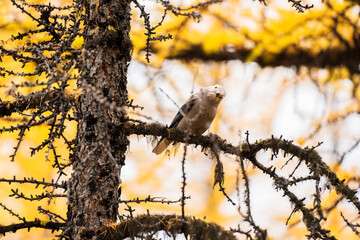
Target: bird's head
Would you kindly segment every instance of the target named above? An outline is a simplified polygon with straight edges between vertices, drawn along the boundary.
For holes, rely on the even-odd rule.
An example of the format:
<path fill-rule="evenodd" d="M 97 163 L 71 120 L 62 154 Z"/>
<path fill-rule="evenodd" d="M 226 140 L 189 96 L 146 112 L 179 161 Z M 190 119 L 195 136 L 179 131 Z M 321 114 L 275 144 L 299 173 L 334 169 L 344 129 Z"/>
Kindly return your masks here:
<path fill-rule="evenodd" d="M 204 95 L 207 100 L 210 101 L 217 103 L 220 103 L 221 101 L 226 95 L 225 89 L 220 85 L 215 85 L 213 86 L 207 87 L 202 89 L 201 91 Z"/>

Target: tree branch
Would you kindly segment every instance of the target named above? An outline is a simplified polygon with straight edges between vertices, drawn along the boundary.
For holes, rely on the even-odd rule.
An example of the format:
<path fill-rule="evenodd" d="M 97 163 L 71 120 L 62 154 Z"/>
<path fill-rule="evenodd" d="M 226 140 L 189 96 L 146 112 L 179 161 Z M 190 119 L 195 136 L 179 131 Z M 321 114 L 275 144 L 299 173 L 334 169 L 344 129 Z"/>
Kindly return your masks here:
<path fill-rule="evenodd" d="M 37 109 L 48 101 L 50 101 L 56 99 L 59 95 L 63 94 L 63 92 L 55 91 L 43 91 L 39 92 L 33 92 L 26 96 L 20 96 L 14 101 L 6 101 L 2 102 L 0 99 L 0 117 L 9 116 L 13 113 L 20 112 L 22 112 L 29 109 Z M 74 101 L 74 99 L 69 99 L 69 101 Z"/>
<path fill-rule="evenodd" d="M 181 216 L 171 215 L 140 215 L 136 217 L 128 219 L 119 223 L 110 224 L 104 227 L 101 232 L 101 239 L 111 240 L 139 237 L 143 240 L 143 236 L 155 235 L 159 231 L 164 230 L 168 236 L 176 238 L 175 236 L 182 233 L 186 236 L 191 236 L 191 239 L 206 239 L 213 240 L 217 239 L 228 240 L 235 240 L 236 238 L 231 231 L 227 231 L 215 223 L 208 223 L 202 220 L 190 217 L 182 218 Z M 145 238 L 149 240 L 153 238 Z"/>
<path fill-rule="evenodd" d="M 9 232 L 15 232 L 18 230 L 22 229 L 39 228 L 48 229 L 54 231 L 54 230 L 58 231 L 59 230 L 66 225 L 64 224 L 66 223 L 61 223 L 53 222 L 46 220 L 42 220 L 36 219 L 33 221 L 28 221 L 23 223 L 7 225 L 8 226 L 0 226 L 0 235 L 4 235 Z"/>
<path fill-rule="evenodd" d="M 303 149 L 289 141 L 273 137 L 265 140 L 261 140 L 251 144 L 247 143 L 244 143 L 238 146 L 234 146 L 223 139 L 216 135 L 208 136 L 196 135 L 189 137 L 188 143 L 197 146 L 199 145 L 206 149 L 211 149 L 215 141 L 216 142 L 218 149 L 225 153 L 248 159 L 251 162 L 256 166 L 257 162 L 254 161 L 256 154 L 262 150 L 266 150 L 270 149 L 275 152 L 282 150 L 287 154 L 291 154 L 304 161 L 308 167 L 312 170 L 316 169 L 320 175 L 326 177 L 332 186 L 336 189 L 337 193 L 342 195 L 360 211 L 360 202 L 356 195 L 356 191 L 344 184 L 344 180 L 340 180 L 337 176 L 336 173 L 331 170 L 327 164 L 323 162 L 320 155 L 312 148 L 307 147 Z M 172 141 L 184 143 L 186 135 L 181 129 L 170 129 L 158 123 L 145 123 L 137 121 L 136 124 L 128 122 L 119 126 L 123 130 L 129 135 L 133 134 L 140 135 L 148 135 L 165 137 Z"/>
<path fill-rule="evenodd" d="M 36 180 L 32 177 L 26 178 L 25 176 L 23 180 L 19 179 L 16 179 L 15 175 L 14 177 L 13 175 L 13 179 L 0 178 L 0 182 L 5 182 L 10 184 L 13 183 L 25 184 L 26 183 L 35 185 L 35 188 L 37 188 L 40 186 L 42 186 L 44 188 L 48 187 L 61 188 L 65 190 L 66 190 L 66 182 L 64 181 L 60 184 L 54 182 L 53 178 L 51 181 L 52 182 L 46 182 L 44 177 L 42 180 L 43 181 Z"/>
<path fill-rule="evenodd" d="M 354 73 L 358 73 L 358 66 L 356 63 L 360 61 L 359 48 L 343 49 L 330 49 L 324 50 L 315 55 L 308 51 L 299 49 L 294 50 L 291 46 L 289 49 L 285 49 L 278 53 L 274 54 L 269 53 L 261 55 L 254 59 L 253 60 L 263 67 L 270 66 L 272 67 L 283 66 L 289 67 L 294 66 L 321 67 L 319 68 L 344 66 L 348 67 L 349 71 Z M 252 49 L 239 48 L 228 50 L 227 51 L 226 46 L 217 52 L 215 53 L 206 53 L 201 45 L 191 45 L 186 49 L 173 53 L 167 58 L 172 59 L 176 59 L 188 61 L 198 60 L 205 61 L 225 61 L 234 60 L 247 61 L 247 59 L 252 52 Z M 162 50 L 155 48 L 150 51 L 155 54 Z M 269 55 L 271 55 L 271 61 L 269 61 Z"/>
<path fill-rule="evenodd" d="M 204 149 L 209 150 L 216 149 L 224 153 L 237 156 L 241 159 L 247 159 L 257 168 L 265 174 L 269 176 L 274 182 L 276 190 L 281 190 L 293 205 L 293 212 L 301 211 L 303 217 L 303 221 L 309 232 L 311 237 L 315 239 L 337 239 L 330 235 L 330 230 L 322 228 L 320 223 L 322 218 L 319 219 L 311 208 L 306 207 L 304 202 L 305 198 L 301 199 L 288 189 L 291 185 L 289 180 L 277 174 L 276 170 L 273 166 L 267 167 L 261 164 L 256 158 L 256 154 L 262 150 L 271 150 L 275 156 L 281 149 L 284 153 L 284 157 L 288 154 L 295 156 L 301 161 L 305 162 L 311 173 L 315 175 L 315 179 L 319 179 L 321 176 L 326 177 L 329 182 L 336 190 L 338 194 L 343 196 L 360 211 L 360 203 L 356 195 L 356 191 L 350 188 L 341 181 L 333 171 L 323 162 L 321 158 L 315 150 L 318 145 L 310 148 L 308 147 L 302 148 L 293 144 L 292 141 L 272 137 L 265 140 L 261 140 L 251 143 L 248 140 L 244 143 L 238 146 L 234 146 L 228 143 L 223 139 L 216 135 L 206 136 L 199 135 L 186 137 L 186 135 L 181 129 L 170 129 L 157 123 L 143 123 L 137 120 L 136 123 L 127 122 L 119 127 L 128 134 L 161 136 L 175 142 L 180 142 L 188 144 L 200 145 Z"/>

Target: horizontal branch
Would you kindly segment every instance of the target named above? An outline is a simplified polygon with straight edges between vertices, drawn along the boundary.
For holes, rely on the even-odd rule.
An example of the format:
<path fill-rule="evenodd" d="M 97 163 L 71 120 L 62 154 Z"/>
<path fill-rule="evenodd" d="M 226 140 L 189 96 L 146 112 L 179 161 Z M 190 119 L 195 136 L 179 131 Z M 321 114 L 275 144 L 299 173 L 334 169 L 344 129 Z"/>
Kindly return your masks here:
<path fill-rule="evenodd" d="M 238 146 L 234 146 L 218 136 L 213 134 L 209 136 L 197 135 L 186 138 L 186 142 L 189 144 L 199 145 L 208 149 L 218 149 L 224 153 L 234 155 L 242 158 L 246 158 L 256 166 L 259 162 L 254 162 L 256 154 L 262 150 L 266 150 L 270 149 L 274 152 L 277 152 L 282 149 L 286 154 L 290 154 L 295 156 L 299 159 L 304 161 L 310 169 L 316 168 L 320 175 L 326 177 L 331 185 L 336 189 L 337 193 L 342 195 L 360 211 L 360 202 L 356 195 L 356 191 L 344 184 L 344 180 L 340 180 L 335 173 L 331 170 L 327 164 L 323 162 L 320 155 L 312 148 L 302 148 L 295 145 L 290 141 L 277 138 L 271 138 L 264 140 L 260 140 L 253 143 L 244 143 Z M 185 142 L 185 132 L 179 129 L 170 129 L 158 123 L 145 123 L 138 121 L 134 124 L 129 122 L 119 126 L 119 127 L 129 135 L 133 134 L 140 135 L 148 135 L 165 137 L 170 140 L 176 142 Z"/>
<path fill-rule="evenodd" d="M 5 237 L 5 234 L 11 232 L 15 232 L 18 230 L 22 229 L 39 228 L 48 229 L 53 231 L 57 230 L 55 231 L 59 230 L 65 226 L 65 223 L 52 222 L 47 220 L 43 220 L 35 219 L 35 221 L 28 221 L 23 223 L 13 224 L 5 226 L 1 226 L 0 224 L 0 235 L 4 235 Z"/>
<path fill-rule="evenodd" d="M 263 67 L 269 66 L 273 67 L 280 66 L 284 66 L 288 67 L 295 66 L 320 67 L 318 68 L 346 66 L 352 73 L 356 73 L 358 70 L 358 63 L 360 60 L 360 54 L 359 49 L 354 48 L 346 49 L 333 49 L 329 48 L 318 53 L 314 54 L 309 51 L 298 49 L 290 51 L 286 49 L 278 53 L 264 53 L 252 60 L 256 62 Z M 244 62 L 246 61 L 252 52 L 252 49 L 246 49 L 242 48 L 227 50 L 226 47 L 215 53 L 207 53 L 201 45 L 196 45 L 194 44 L 185 49 L 175 53 L 168 58 L 173 59 L 178 59 L 188 61 L 196 60 L 209 61 L 217 61 L 240 60 Z M 151 52 L 156 53 L 162 50 L 152 49 Z"/>
<path fill-rule="evenodd" d="M 163 230 L 167 233 L 169 237 L 174 237 L 178 234 L 183 234 L 186 236 L 191 236 L 191 239 L 214 239 L 231 240 L 236 239 L 232 231 L 226 231 L 220 226 L 214 223 L 208 223 L 202 220 L 189 217 L 182 218 L 182 217 L 175 215 L 151 215 L 147 214 L 137 216 L 118 223 L 107 225 L 101 230 L 101 239 L 111 240 L 139 237 L 153 233 L 154 235 L 158 232 Z"/>
<path fill-rule="evenodd" d="M 161 197 L 151 197 L 150 194 L 147 198 L 141 199 L 139 197 L 129 200 L 119 200 L 119 203 L 126 203 L 124 204 L 133 203 L 138 203 L 136 204 L 145 203 L 156 203 L 167 204 L 180 203 L 182 199 L 181 198 L 177 200 L 166 200 L 165 198 Z M 190 197 L 185 197 L 186 199 L 190 199 Z"/>
<path fill-rule="evenodd" d="M 34 184 L 36 189 L 37 188 L 40 186 L 43 186 L 43 188 L 49 187 L 60 188 L 66 190 L 67 186 L 66 187 L 66 183 L 64 180 L 61 184 L 55 183 L 53 179 L 52 178 L 51 182 L 45 182 L 45 180 L 43 177 L 42 181 L 36 180 L 32 177 L 26 178 L 25 176 L 24 179 L 16 179 L 15 175 L 14 177 L 13 175 L 13 179 L 0 178 L 0 182 L 10 183 L 9 184 L 9 185 L 13 183 L 26 184 L 24 183 L 30 184 Z"/>
<path fill-rule="evenodd" d="M 40 92 L 30 93 L 29 95 L 20 97 L 14 101 L 3 101 L 5 102 L 0 101 L 0 117 L 9 116 L 13 113 L 20 112 L 30 109 L 38 108 L 47 102 L 47 101 L 55 99 L 60 93 L 56 91 L 48 91 L 44 92 Z"/>
<path fill-rule="evenodd" d="M 33 196 L 31 193 L 30 197 L 25 196 L 24 194 L 17 189 L 11 189 L 12 192 L 13 193 L 8 196 L 11 197 L 15 197 L 17 200 L 18 198 L 30 201 L 39 201 L 46 198 L 54 198 L 67 197 L 67 195 L 65 194 L 61 194 L 43 193 L 39 194 L 41 195 L 37 195 Z"/>

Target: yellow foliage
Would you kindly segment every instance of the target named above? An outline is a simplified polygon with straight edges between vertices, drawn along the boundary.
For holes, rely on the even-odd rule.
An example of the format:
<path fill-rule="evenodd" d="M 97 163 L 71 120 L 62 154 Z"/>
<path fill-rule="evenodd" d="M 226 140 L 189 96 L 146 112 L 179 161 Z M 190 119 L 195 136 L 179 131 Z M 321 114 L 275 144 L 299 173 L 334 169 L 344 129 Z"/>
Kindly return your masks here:
<path fill-rule="evenodd" d="M 296 52 L 298 47 L 314 55 L 329 48 L 343 48 L 341 41 L 334 40 L 334 36 L 329 36 L 334 25 L 332 18 L 342 12 L 353 23 L 359 22 L 359 17 L 351 12 L 347 1 L 330 1 L 333 8 L 324 4 L 303 14 L 296 14 L 293 9 L 289 10 L 274 7 L 278 17 L 264 19 L 261 12 L 242 6 L 240 1 L 226 1 L 221 9 L 215 6 L 203 11 L 209 19 L 205 27 L 206 31 L 195 27 L 195 21 L 182 17 L 172 17 L 159 28 L 155 36 L 171 33 L 175 39 L 164 42 L 151 42 L 151 46 L 155 53 L 151 57 L 151 67 L 160 68 L 168 56 L 174 55 L 185 50 L 194 45 L 200 45 L 204 53 L 208 55 L 215 54 L 229 46 L 241 49 L 251 50 L 246 61 L 253 61 L 262 56 L 265 62 L 271 63 L 276 55 L 283 51 Z M 124 198 L 146 197 L 151 193 L 162 195 L 162 186 L 178 193 L 181 185 L 178 175 L 178 185 L 166 186 L 172 182 L 180 163 L 164 154 L 157 158 L 151 155 L 151 151 L 136 143 L 137 139 L 132 138 L 127 164 L 133 164 L 134 174 L 132 181 L 123 181 Z M 193 210 L 197 215 L 207 216 L 206 221 L 214 221 L 219 223 L 230 222 L 238 218 L 235 207 L 232 214 L 226 215 L 221 208 L 225 197 L 216 189 L 212 189 L 214 162 L 200 154 L 200 150 L 191 148 L 193 152 L 188 157 L 186 167 L 190 166 L 188 175 L 190 183 L 187 189 L 194 195 L 203 197 L 195 203 L 189 201 Z M 30 148 L 38 145 L 48 136 L 49 126 L 40 126 L 27 132 L 18 155 L 14 163 L 5 163 L 7 169 L 2 176 L 11 177 L 16 174 L 22 176 L 44 176 L 46 180 L 52 179 L 56 174 L 53 168 L 53 153 L 49 153 L 50 162 L 45 162 L 46 148 L 33 157 L 29 157 Z M 131 36 L 134 46 L 133 58 L 141 62 L 145 62 L 146 37 L 143 23 L 142 20 L 133 20 Z M 219 83 L 219 79 L 229 77 L 218 65 L 205 64 L 209 66 L 196 81 L 199 86 Z M 9 200 L 5 196 L 13 186 L 7 186 L 0 190 L 2 201 L 24 212 L 29 219 L 36 217 L 38 213 L 35 205 Z M 352 77 L 344 66 L 329 71 L 317 72 L 317 80 L 320 85 L 346 78 Z M 236 174 L 233 170 L 239 167 L 234 159 L 228 160 L 226 155 L 224 162 L 226 173 L 225 186 L 230 196 L 236 194 L 235 186 Z M 231 106 L 229 111 L 223 102 L 211 128 L 214 133 L 220 132 L 225 120 L 232 117 L 232 112 L 239 106 Z M 9 48 L 17 47 L 20 51 L 27 44 L 49 39 L 49 36 L 37 34 L 17 41 L 4 41 L 4 47 Z M 14 22 L 5 26 L 6 30 L 0 29 L 0 39 L 8 39 L 23 28 L 33 28 L 35 24 Z M 346 19 L 341 18 L 336 28 L 340 35 L 353 45 L 352 36 L 356 30 Z M 18 134 L 0 135 L 0 146 L 7 146 L 0 156 L 7 161 Z M 326 121 L 332 122 L 349 114 L 360 111 L 359 103 L 353 103 L 341 111 L 328 114 Z M 139 207 L 140 211 L 145 211 L 148 206 L 156 211 L 180 212 L 179 205 L 171 205 L 167 206 L 151 203 Z M 47 207 L 66 214 L 66 200 L 57 200 Z M 306 234 L 305 227 L 296 225 L 287 234 L 299 239 Z M 339 220 L 331 215 L 330 227 L 336 236 L 342 234 Z M 78 89 L 74 79 L 67 90 L 67 94 L 76 100 L 82 89 Z M 62 142 L 54 142 L 62 156 L 62 161 L 67 162 L 68 151 Z M 3 61 L 8 69 L 19 69 L 21 66 L 9 57 L 3 57 Z M 76 133 L 76 125 L 67 123 L 66 137 L 73 139 Z M 185 90 L 178 87 L 179 78 L 166 82 L 177 93 Z M 337 197 L 333 190 L 323 202 L 324 206 L 330 206 Z M 353 177 L 356 172 L 339 170 L 338 174 L 341 179 Z M 84 42 L 83 37 L 77 37 L 71 47 L 80 50 Z M 6 77 L 1 83 L 8 84 L 12 81 L 19 84 L 23 78 Z M 301 214 L 294 214 L 289 223 L 290 225 L 301 221 Z M 129 98 L 138 99 L 143 92 L 130 91 Z M 23 69 L 27 72 L 34 71 L 36 64 L 27 64 Z M 151 79 L 149 88 L 156 91 L 156 75 Z M 23 88 L 16 91 L 25 94 L 37 89 L 35 88 Z M 24 194 L 34 194 L 34 189 L 30 186 L 24 188 Z M 241 113 L 233 122 L 241 122 L 246 113 Z M 248 169 L 248 176 L 257 175 L 257 169 Z M 298 136 L 297 143 L 303 145 L 307 139 Z M 157 116 L 159 107 L 149 106 L 153 108 L 152 116 Z M 11 95 L 0 94 L 2 100 L 12 99 Z M 262 116 L 267 125 L 273 116 Z M 0 23 L 7 23 L 3 13 L 0 17 Z M 1 120 L 0 126 L 9 126 L 9 122 Z M 27 81 L 43 80 L 43 77 L 30 78 Z M 11 216 L 0 216 L 2 223 Z M 263 122 L 258 121 L 256 128 L 262 128 Z M 335 84 L 337 91 L 342 90 L 342 85 Z M 356 94 L 360 100 L 360 90 L 357 86 Z M 5 1 L 2 12 L 10 5 Z M 134 16 L 139 17 L 138 9 L 134 9 Z M 260 3 L 253 3 L 263 11 L 265 7 L 259 7 Z M 249 86 L 238 86 L 237 81 L 234 87 L 245 88 Z M 260 98 L 261 104 L 267 104 L 266 100 Z M 244 127 L 239 124 L 228 128 Z M 178 155 L 182 154 L 182 148 L 179 148 Z M 124 172 L 125 178 L 131 174 Z M 46 224 L 47 220 L 42 220 L 41 224 Z M 320 122 L 315 122 L 315 126 L 319 126 Z M 204 167 L 206 171 L 201 170 L 199 166 Z M 110 26 L 108 31 L 115 31 Z M 190 68 L 197 64 L 192 62 Z M 71 74 L 79 74 L 72 70 Z M 47 236 L 42 239 L 47 239 L 51 237 Z M 60 63 L 58 69 L 62 70 Z"/>
<path fill-rule="evenodd" d="M 305 143 L 306 139 L 305 138 L 301 138 L 301 137 L 297 139 L 297 143 L 301 146 Z"/>
<path fill-rule="evenodd" d="M 356 113 L 360 111 L 360 103 L 358 102 L 353 102 L 347 106 L 346 107 L 346 108 L 339 112 L 335 112 L 329 113 L 328 117 L 327 118 L 327 122 L 333 122 L 337 120 L 345 117 L 349 115 L 349 114 Z"/>
<path fill-rule="evenodd" d="M 265 62 L 272 62 L 275 55 L 285 50 L 290 52 L 295 50 L 294 46 L 307 52 L 314 55 L 324 50 L 331 48 L 345 48 L 343 43 L 333 32 L 334 27 L 340 36 L 348 42 L 352 46 L 354 45 L 353 38 L 354 31 L 358 30 L 354 27 L 358 22 L 359 17 L 353 9 L 351 1 L 339 1 L 333 0 L 326 4 L 322 4 L 302 14 L 294 13 L 294 9 L 286 10 L 272 5 L 272 10 L 276 12 L 276 17 L 264 19 L 260 17 L 262 8 L 259 7 L 257 11 L 243 6 L 237 1 L 227 1 L 220 7 L 211 7 L 205 11 L 204 16 L 206 19 L 206 27 L 202 30 L 195 27 L 197 23 L 181 18 L 175 18 L 171 17 L 169 21 L 165 21 L 159 31 L 166 33 L 170 32 L 177 37 L 173 40 L 168 40 L 166 44 L 158 42 L 153 42 L 152 45 L 157 52 L 156 61 L 162 62 L 162 59 L 190 48 L 191 46 L 200 44 L 205 54 L 210 55 L 216 53 L 230 45 L 238 49 L 246 48 L 244 43 L 249 41 L 255 44 L 255 46 L 247 57 L 247 61 L 252 61 L 262 56 Z M 131 32 L 135 47 L 135 51 L 143 51 L 145 47 L 146 37 L 142 32 L 139 37 L 139 30 L 144 27 L 139 23 Z M 143 57 L 143 55 L 135 54 L 136 59 Z M 339 19 L 335 27 L 334 16 Z M 346 18 L 339 16 L 343 13 Z"/>
<path fill-rule="evenodd" d="M 50 221 L 48 220 L 41 220 L 40 223 L 40 225 L 45 227 Z"/>
<path fill-rule="evenodd" d="M 10 133 L 2 133 L 0 136 L 0 145 L 1 147 L 0 156 L 2 160 L 2 165 L 1 178 L 12 179 L 14 175 L 19 179 L 26 177 L 33 177 L 38 180 L 44 180 L 49 182 L 57 176 L 56 171 L 52 166 L 54 163 L 54 156 L 51 150 L 48 154 L 46 148 L 31 157 L 31 147 L 35 147 L 41 144 L 43 140 L 47 138 L 49 133 L 49 125 L 38 126 L 26 131 L 18 152 L 13 162 L 9 162 L 9 155 L 13 154 L 18 135 L 17 131 Z M 2 26 L 0 29 L 0 38 L 5 49 L 17 49 L 19 54 L 26 56 L 32 57 L 31 53 L 24 53 L 23 50 L 26 46 L 31 46 L 40 41 L 48 40 L 51 38 L 44 33 L 36 34 L 30 34 L 22 39 L 13 41 L 11 36 L 16 35 L 20 32 L 36 27 L 37 23 L 28 19 L 25 14 L 21 14 L 19 9 L 15 10 L 10 1 L 2 1 L 0 8 L 0 22 Z M 51 188 L 42 189 L 41 187 L 36 189 L 33 184 L 23 184 L 20 189 L 18 184 L 4 185 L 3 183 L 0 192 L 0 202 L 13 209 L 19 214 L 30 221 L 39 218 L 39 212 L 37 208 L 39 205 L 44 209 L 60 213 L 66 219 L 66 199 L 51 200 L 50 206 L 46 199 L 39 202 L 35 201 L 31 202 L 8 197 L 12 189 L 19 188 L 19 192 L 23 193 L 27 197 L 45 192 L 52 192 Z M 42 86 L 34 87 L 16 88 L 10 89 L 11 83 L 18 84 L 23 82 L 25 78 L 18 76 L 7 76 L 0 80 L 1 85 L 6 86 L 1 88 L 0 97 L 2 101 L 13 100 L 12 93 L 17 92 L 26 95 L 31 92 L 41 90 Z M 19 231 L 15 234 L 6 235 L 3 239 L 52 239 L 56 233 L 41 229 L 36 229 L 29 234 L 26 229 Z M 24 66 L 20 63 L 15 61 L 12 57 L 2 56 L 1 66 L 16 72 L 34 72 L 37 65 L 34 63 L 29 63 Z M 8 127 L 11 125 L 22 124 L 24 117 L 17 114 L 12 114 L 11 121 L 3 118 L 0 122 L 1 127 Z M 61 155 L 60 161 L 67 163 L 68 154 L 68 150 L 63 142 L 59 141 L 53 143 L 56 148 L 57 153 Z M 0 223 L 10 224 L 19 221 L 4 210 L 0 216 Z M 76 126 L 72 123 L 67 123 L 68 128 L 64 134 L 71 140 L 76 134 Z M 32 77 L 27 77 L 26 81 L 33 82 L 36 80 L 41 81 L 45 79 L 44 76 L 36 76 Z M 40 224 L 46 225 L 49 220 L 43 219 Z M 45 161 L 47 154 L 49 161 Z M 47 218 L 46 214 L 41 217 Z M 31 8 L 27 11 L 33 11 Z M 50 54 L 45 52 L 45 55 Z"/>

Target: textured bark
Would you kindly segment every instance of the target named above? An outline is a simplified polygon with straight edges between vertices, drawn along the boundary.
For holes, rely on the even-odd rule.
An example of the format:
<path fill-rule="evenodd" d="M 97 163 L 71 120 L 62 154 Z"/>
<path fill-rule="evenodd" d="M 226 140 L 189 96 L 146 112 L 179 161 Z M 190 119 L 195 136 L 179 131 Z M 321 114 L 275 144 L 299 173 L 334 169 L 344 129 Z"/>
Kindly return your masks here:
<path fill-rule="evenodd" d="M 69 181 L 68 210 L 68 227 L 63 233 L 71 239 L 99 239 L 100 228 L 107 222 L 115 221 L 118 213 L 118 187 L 121 182 L 120 177 L 121 167 L 124 163 L 128 142 L 126 135 L 118 128 L 114 130 L 122 121 L 125 115 L 120 111 L 115 111 L 103 102 L 115 102 L 117 106 L 122 106 L 127 100 L 126 75 L 130 58 L 131 44 L 129 36 L 130 26 L 130 0 L 118 0 L 102 1 L 92 0 L 84 2 L 86 11 L 85 30 L 85 48 L 83 53 L 84 65 L 82 72 L 82 79 L 77 83 L 86 90 L 79 98 L 77 115 L 78 119 L 77 138 L 75 152 L 75 160 L 73 164 L 73 172 Z"/>

